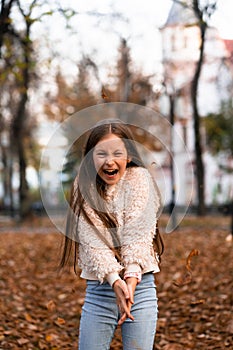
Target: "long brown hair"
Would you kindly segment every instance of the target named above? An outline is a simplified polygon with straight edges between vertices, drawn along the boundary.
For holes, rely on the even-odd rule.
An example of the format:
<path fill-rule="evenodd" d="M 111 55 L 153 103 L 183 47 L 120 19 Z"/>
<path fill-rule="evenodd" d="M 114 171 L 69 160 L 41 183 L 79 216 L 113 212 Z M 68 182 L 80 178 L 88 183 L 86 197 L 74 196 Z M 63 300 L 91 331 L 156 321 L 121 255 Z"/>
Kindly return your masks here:
<path fill-rule="evenodd" d="M 71 189 L 70 204 L 70 208 L 67 217 L 65 241 L 64 241 L 62 257 L 60 263 L 60 268 L 64 267 L 68 262 L 74 245 L 74 269 L 76 273 L 78 253 L 78 240 L 76 236 L 77 232 L 78 222 L 81 213 L 90 225 L 91 224 L 103 241 L 105 241 L 104 237 L 96 228 L 86 212 L 84 207 L 84 203 L 87 202 L 101 220 L 106 228 L 108 228 L 112 236 L 114 244 L 114 248 L 110 247 L 114 252 L 117 259 L 120 260 L 120 254 L 117 248 L 120 244 L 116 240 L 116 229 L 118 225 L 115 217 L 105 209 L 105 200 L 104 202 L 106 184 L 97 173 L 94 165 L 93 156 L 93 151 L 98 142 L 105 136 L 109 134 L 113 134 L 121 138 L 125 145 L 129 159 L 131 160 L 127 163 L 127 167 L 145 167 L 142 161 L 135 145 L 134 138 L 127 124 L 126 124 L 119 120 L 104 120 L 89 131 L 86 144 L 83 153 L 83 159 L 80 165 L 78 175 Z M 164 245 L 157 226 L 153 244 L 155 251 L 160 257 L 163 252 Z M 90 187 L 91 186 L 97 190 L 96 196 L 91 195 Z"/>

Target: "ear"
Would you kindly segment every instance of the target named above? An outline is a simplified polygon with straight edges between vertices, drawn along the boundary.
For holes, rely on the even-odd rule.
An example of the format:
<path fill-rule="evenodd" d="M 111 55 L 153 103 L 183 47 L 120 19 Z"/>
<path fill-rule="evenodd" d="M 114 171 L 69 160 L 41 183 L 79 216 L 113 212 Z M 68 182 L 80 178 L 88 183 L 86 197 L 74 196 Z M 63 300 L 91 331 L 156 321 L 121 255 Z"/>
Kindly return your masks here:
<path fill-rule="evenodd" d="M 130 163 L 132 161 L 132 157 L 128 157 L 127 159 L 127 163 Z"/>

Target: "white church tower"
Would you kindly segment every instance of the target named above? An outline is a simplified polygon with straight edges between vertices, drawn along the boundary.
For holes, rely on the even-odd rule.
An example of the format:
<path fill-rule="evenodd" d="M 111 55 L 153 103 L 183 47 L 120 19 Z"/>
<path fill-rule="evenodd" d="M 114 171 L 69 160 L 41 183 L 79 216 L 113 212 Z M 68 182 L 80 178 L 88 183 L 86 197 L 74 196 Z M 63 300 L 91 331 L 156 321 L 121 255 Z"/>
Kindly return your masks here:
<path fill-rule="evenodd" d="M 161 29 L 163 48 L 163 59 L 165 92 L 161 98 L 160 103 L 160 109 L 161 113 L 169 118 L 170 98 L 174 97 L 174 111 L 175 117 L 174 124 L 174 128 L 179 135 L 183 138 L 185 144 L 179 143 L 174 135 L 174 158 L 179 170 L 175 171 L 175 178 L 177 198 L 177 204 L 181 205 L 185 205 L 190 195 L 190 191 L 195 191 L 196 186 L 192 187 L 190 180 L 189 172 L 195 161 L 194 154 L 194 140 L 191 95 L 190 89 L 196 63 L 199 57 L 200 37 L 200 32 L 195 14 L 190 5 L 190 1 L 186 0 L 187 6 L 174 2 L 166 22 Z M 204 56 L 204 63 L 202 69 L 199 85 L 198 94 L 198 103 L 200 115 L 204 117 L 211 113 L 218 112 L 222 101 L 229 99 L 229 84 L 232 84 L 232 71 L 223 63 L 228 54 L 224 41 L 220 38 L 216 28 L 208 27 L 206 34 L 206 38 Z M 218 167 L 215 160 L 210 155 L 206 149 L 204 143 L 203 148 L 204 152 L 203 156 L 205 165 L 206 187 L 205 199 L 207 204 L 213 203 L 213 192 L 217 185 L 217 180 Z M 187 157 L 184 156 L 189 151 L 191 162 L 187 164 Z M 196 196 L 193 192 L 192 201 L 194 205 L 196 201 Z M 204 129 L 202 129 L 203 141 L 205 141 Z"/>

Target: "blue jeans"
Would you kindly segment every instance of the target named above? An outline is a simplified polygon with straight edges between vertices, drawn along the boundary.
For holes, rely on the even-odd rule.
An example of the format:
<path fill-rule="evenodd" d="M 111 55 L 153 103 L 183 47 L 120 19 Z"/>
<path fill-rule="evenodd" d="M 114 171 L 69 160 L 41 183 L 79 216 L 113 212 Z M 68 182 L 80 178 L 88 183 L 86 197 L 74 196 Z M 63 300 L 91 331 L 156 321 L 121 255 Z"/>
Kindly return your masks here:
<path fill-rule="evenodd" d="M 88 280 L 85 301 L 82 310 L 80 325 L 79 344 L 79 350 L 109 350 L 112 339 L 120 316 L 116 301 L 115 293 L 108 283 L 101 284 L 97 281 L 92 281 Z M 154 275 L 151 273 L 143 275 L 141 283 L 136 286 L 134 298 L 134 303 L 131 309 L 131 312 L 135 319 L 134 321 L 127 319 L 121 327 L 123 347 L 124 350 L 152 350 L 155 336 L 157 316 L 158 312 L 157 305 L 156 288 L 154 282 Z"/>

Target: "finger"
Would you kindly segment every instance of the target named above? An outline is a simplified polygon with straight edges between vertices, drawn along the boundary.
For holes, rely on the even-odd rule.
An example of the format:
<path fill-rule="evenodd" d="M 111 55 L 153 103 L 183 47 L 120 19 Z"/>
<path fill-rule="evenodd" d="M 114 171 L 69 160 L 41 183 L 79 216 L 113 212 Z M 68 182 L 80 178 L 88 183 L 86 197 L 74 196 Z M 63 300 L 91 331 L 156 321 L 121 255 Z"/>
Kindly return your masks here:
<path fill-rule="evenodd" d="M 132 320 L 134 320 L 134 318 L 132 314 L 131 313 L 131 307 L 132 305 L 129 301 L 127 304 L 127 309 L 125 310 L 126 316 Z"/>
<path fill-rule="evenodd" d="M 129 300 L 131 304 L 134 304 L 134 293 L 135 289 L 130 285 L 126 286 L 128 287 L 129 299 Z"/>
<path fill-rule="evenodd" d="M 120 326 L 125 322 L 126 318 L 126 313 L 124 313 L 121 317 L 119 321 L 118 320 L 118 325 L 120 325 Z"/>
<path fill-rule="evenodd" d="M 129 318 L 133 321 L 134 321 L 134 317 L 133 316 L 129 311 L 128 315 L 125 311 L 118 322 L 118 325 L 122 325 L 125 321 L 128 317 Z"/>
<path fill-rule="evenodd" d="M 134 304 L 134 291 L 132 287 L 130 286 L 128 286 L 129 296 L 129 302 L 132 304 Z"/>
<path fill-rule="evenodd" d="M 129 300 L 126 305 L 124 302 L 121 306 L 121 310 L 120 311 L 122 310 L 123 311 L 121 317 L 119 321 L 120 323 L 118 324 L 122 324 L 125 320 L 127 317 L 131 319 L 132 320 L 134 320 L 134 318 L 130 311 L 131 311 L 132 303 L 131 304 Z"/>
<path fill-rule="evenodd" d="M 127 286 L 126 283 L 123 283 L 122 286 L 122 290 L 126 299 L 129 299 L 130 297 L 129 291 Z"/>
<path fill-rule="evenodd" d="M 114 284 L 114 290 L 118 297 L 120 297 L 122 293 L 122 295 L 123 295 L 125 299 L 129 299 L 129 293 L 127 285 L 125 282 L 126 281 L 121 280 L 117 280 Z"/>

